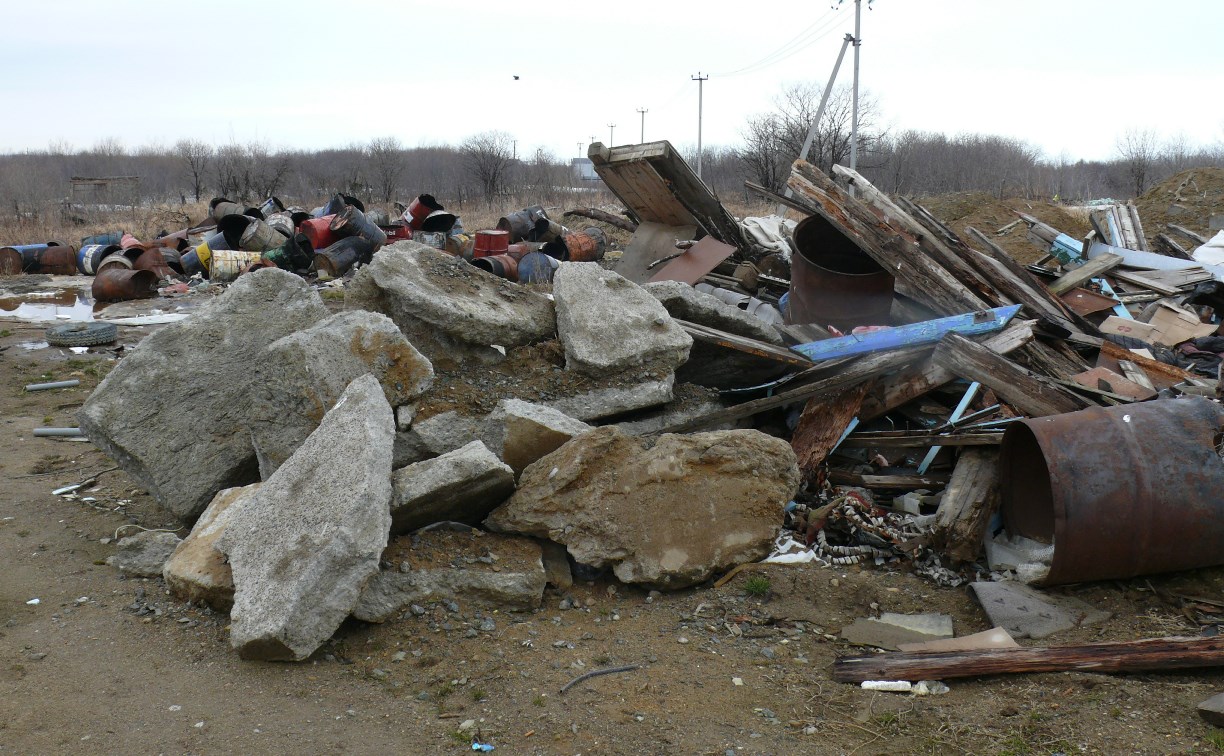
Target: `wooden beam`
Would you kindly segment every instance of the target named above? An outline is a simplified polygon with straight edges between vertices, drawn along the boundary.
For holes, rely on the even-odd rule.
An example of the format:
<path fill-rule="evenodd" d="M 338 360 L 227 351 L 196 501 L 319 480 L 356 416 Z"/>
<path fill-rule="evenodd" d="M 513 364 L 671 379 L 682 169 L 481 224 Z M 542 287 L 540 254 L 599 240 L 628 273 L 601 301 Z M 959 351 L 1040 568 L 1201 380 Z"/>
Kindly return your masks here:
<path fill-rule="evenodd" d="M 948 482 L 949 476 L 945 474 L 939 474 L 929 473 L 924 475 L 914 474 L 895 474 L 881 475 L 852 473 L 847 470 L 834 469 L 829 471 L 829 481 L 836 485 L 845 485 L 861 487 L 875 490 L 884 489 L 942 489 Z"/>
<path fill-rule="evenodd" d="M 1193 231 L 1179 225 L 1170 223 L 1166 226 L 1173 231 L 1179 233 L 1200 245 L 1207 243 L 1207 239 Z"/>
<path fill-rule="evenodd" d="M 859 413 L 860 420 L 865 421 L 879 417 L 956 379 L 955 374 L 929 358 L 919 364 L 875 381 L 864 400 Z M 1024 346 L 1034 339 L 1033 326 L 1035 321 L 1014 321 L 1002 332 L 994 335 L 982 342 L 983 347 L 1000 354 L 1008 354 Z"/>
<path fill-rule="evenodd" d="M 1110 273 L 1112 277 L 1125 282 L 1137 285 L 1166 296 L 1172 296 L 1182 293 L 1179 288 L 1165 284 L 1161 282 L 1143 275 L 1142 273 L 1120 270 L 1115 270 Z"/>
<path fill-rule="evenodd" d="M 1022 266 L 1004 250 L 976 228 L 967 227 L 967 233 L 982 244 L 986 251 L 982 252 L 971 248 L 967 259 L 986 276 L 987 280 L 1012 301 L 1026 305 L 1031 315 L 1043 315 L 1059 323 L 1065 323 L 1071 330 L 1084 330 L 1074 319 L 1064 304 L 1053 295 Z"/>
<path fill-rule="evenodd" d="M 935 362 L 962 378 L 979 382 L 991 389 L 1008 403 L 1031 417 L 1038 417 L 1073 412 L 1091 405 L 1089 402 L 1064 390 L 1049 380 L 976 343 L 956 334 L 948 334 L 940 342 L 933 355 Z"/>
<path fill-rule="evenodd" d="M 997 446 L 1001 444 L 1003 433 L 988 433 L 938 434 L 922 433 L 895 432 L 860 433 L 851 434 L 842 443 L 840 448 L 924 448 L 932 446 L 965 447 L 988 446 Z"/>
<path fill-rule="evenodd" d="M 814 166 L 799 159 L 794 165 L 787 185 L 805 202 L 811 204 L 830 225 L 897 278 L 906 281 L 920 301 L 943 316 L 990 308 L 990 304 L 972 292 L 934 259 L 921 253 L 918 240 L 898 226 L 880 219 L 864 204 L 851 196 Z"/>
<path fill-rule="evenodd" d="M 837 682 L 861 682 L 867 680 L 902 680 L 947 679 L 1002 674 L 1074 671 L 1109 673 L 1175 669 L 1187 669 L 1224 666 L 1224 637 L 1204 638 L 1165 638 L 1056 647 L 1037 647 L 949 652 L 888 653 L 838 659 L 834 662 L 833 677 Z"/>
<path fill-rule="evenodd" d="M 1089 261 L 1066 273 L 1048 286 L 1049 291 L 1056 296 L 1076 288 L 1096 277 L 1119 266 L 1124 261 L 1121 256 L 1108 253 L 1094 258 Z"/>
<path fill-rule="evenodd" d="M 564 213 L 564 217 L 572 217 L 572 216 L 583 217 L 605 223 L 627 231 L 632 232 L 637 229 L 638 224 L 620 216 L 595 208 L 572 208 Z"/>
<path fill-rule="evenodd" d="M 813 363 L 799 354 L 780 346 L 723 331 L 707 326 L 678 319 L 672 319 L 696 340 L 721 346 L 755 356 L 803 369 L 811 368 Z"/>
<path fill-rule="evenodd" d="M 815 214 L 815 209 L 811 206 L 794 198 L 789 198 L 771 191 L 763 186 L 750 181 L 744 181 L 745 188 L 767 199 L 807 215 Z"/>
<path fill-rule="evenodd" d="M 719 410 L 658 430 L 655 434 L 691 432 L 712 425 L 736 421 L 772 409 L 807 400 L 813 397 L 830 395 L 876 376 L 905 366 L 929 351 L 923 347 L 892 352 L 875 354 L 860 358 L 837 368 L 832 374 L 826 375 L 824 371 L 814 370 L 807 383 L 776 394 Z"/>
<path fill-rule="evenodd" d="M 1166 247 L 1170 256 L 1186 260 L 1194 260 L 1188 251 L 1165 233 L 1158 233 L 1156 239 Z"/>
<path fill-rule="evenodd" d="M 856 415 L 867 387 L 865 382 L 846 389 L 835 395 L 808 399 L 791 439 L 791 445 L 797 457 L 801 473 L 805 481 L 813 480 L 819 468 Z"/>
<path fill-rule="evenodd" d="M 969 448 L 961 452 L 950 480 L 939 505 L 932 534 L 933 542 L 941 553 L 959 562 L 970 562 L 976 560 L 980 554 L 987 525 L 998 503 L 999 487 L 998 450 L 991 448 Z"/>

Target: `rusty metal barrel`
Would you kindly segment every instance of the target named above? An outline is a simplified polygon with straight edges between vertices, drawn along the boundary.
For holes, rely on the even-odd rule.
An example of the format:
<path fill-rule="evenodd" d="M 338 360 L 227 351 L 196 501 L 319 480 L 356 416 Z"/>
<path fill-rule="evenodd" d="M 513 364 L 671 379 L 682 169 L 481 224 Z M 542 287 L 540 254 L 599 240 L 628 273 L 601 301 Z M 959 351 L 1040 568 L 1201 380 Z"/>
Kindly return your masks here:
<path fill-rule="evenodd" d="M 387 237 L 385 232 L 376 224 L 371 222 L 359 208 L 350 205 L 334 217 L 329 228 L 336 237 L 343 237 L 358 236 L 367 240 L 377 248 L 385 244 Z"/>
<path fill-rule="evenodd" d="M 81 247 L 77 254 L 77 265 L 80 272 L 85 275 L 91 275 L 95 274 L 102 260 L 109 255 L 122 249 L 116 244 L 89 244 Z"/>
<path fill-rule="evenodd" d="M 455 227 L 458 221 L 458 216 L 446 210 L 437 210 L 430 213 L 421 223 L 420 230 L 424 232 L 440 232 L 449 234 Z"/>
<path fill-rule="evenodd" d="M 794 232 L 794 242 L 798 253 L 792 259 L 792 274 L 786 316 L 786 323 L 829 325 L 845 330 L 861 325 L 888 325 L 893 298 L 894 277 L 820 215 L 812 215 L 799 223 Z"/>
<path fill-rule="evenodd" d="M 335 278 L 341 277 L 357 263 L 368 264 L 371 260 L 376 249 L 376 245 L 361 236 L 351 236 L 340 240 L 325 249 L 315 253 L 314 260 L 316 269 Z"/>
<path fill-rule="evenodd" d="M 171 277 L 174 273 L 168 263 L 161 247 L 149 247 L 137 257 L 133 264 L 134 269 L 150 271 L 156 275 L 159 280 Z"/>
<path fill-rule="evenodd" d="M 421 194 L 411 202 L 402 215 L 402 219 L 407 222 L 411 230 L 421 230 L 423 221 L 433 212 L 443 210 L 443 206 L 430 194 Z"/>
<path fill-rule="evenodd" d="M 1219 453 L 1224 439 L 1224 408 L 1205 398 L 1180 398 L 1100 408 L 1014 422 L 1007 427 L 1000 453 L 1002 518 L 1009 533 L 1055 546 L 1046 585 L 1113 579 L 1224 564 L 1224 461 Z"/>
<path fill-rule="evenodd" d="M 288 237 L 275 229 L 264 220 L 252 219 L 242 232 L 239 239 L 239 248 L 244 251 L 256 251 L 261 252 L 277 248 L 286 242 Z"/>
<path fill-rule="evenodd" d="M 496 229 L 510 232 L 510 242 L 514 243 L 525 240 L 534 229 L 536 221 L 542 218 L 546 219 L 547 215 L 543 208 L 537 205 L 513 212 L 501 217 L 496 225 Z"/>
<path fill-rule="evenodd" d="M 473 259 L 472 264 L 476 267 L 500 277 L 514 282 L 518 282 L 518 261 L 507 253 L 502 255 L 489 256 Z"/>
<path fill-rule="evenodd" d="M 59 275 L 77 275 L 76 252 L 69 246 L 50 246 L 46 244 L 35 245 L 21 245 L 12 248 L 19 250 L 22 258 L 22 270 L 26 273 L 37 273 Z"/>
<path fill-rule="evenodd" d="M 478 258 L 507 253 L 509 245 L 509 232 L 501 230 L 481 230 L 476 232 L 473 254 L 473 258 Z"/>
<path fill-rule="evenodd" d="M 209 207 L 209 214 L 211 219 L 215 222 L 219 223 L 222 218 L 229 214 L 241 215 L 243 211 L 242 206 L 223 197 L 212 198 Z"/>
<path fill-rule="evenodd" d="M 551 283 L 559 264 L 558 260 L 541 252 L 536 251 L 525 254 L 518 260 L 518 272 L 519 282 L 525 284 L 544 284 Z"/>
<path fill-rule="evenodd" d="M 94 299 L 98 301 L 117 301 L 151 297 L 157 294 L 157 276 L 152 271 L 127 269 L 119 266 L 105 266 L 95 275 L 91 289 Z"/>
<path fill-rule="evenodd" d="M 11 247 L 0 247 L 0 276 L 10 276 L 20 274 L 22 269 L 22 257 L 20 251 Z"/>

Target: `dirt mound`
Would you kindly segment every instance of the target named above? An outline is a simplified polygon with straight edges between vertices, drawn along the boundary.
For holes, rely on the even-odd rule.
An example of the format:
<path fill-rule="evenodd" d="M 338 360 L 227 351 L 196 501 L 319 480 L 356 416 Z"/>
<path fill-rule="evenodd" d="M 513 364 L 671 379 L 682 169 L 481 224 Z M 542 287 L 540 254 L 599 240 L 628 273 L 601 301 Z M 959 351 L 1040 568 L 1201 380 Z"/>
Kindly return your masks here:
<path fill-rule="evenodd" d="M 1183 171 L 1155 185 L 1139 198 L 1136 202 L 1145 231 L 1151 242 L 1159 232 L 1167 232 L 1166 225 L 1172 222 L 1207 237 L 1214 235 L 1208 228 L 1210 216 L 1224 213 L 1224 168 L 1208 167 Z M 1174 239 L 1184 246 L 1191 242 L 1175 234 Z"/>
<path fill-rule="evenodd" d="M 981 192 L 964 192 L 921 197 L 917 201 L 974 247 L 965 229 L 971 226 L 985 234 L 1019 261 L 1026 264 L 1036 262 L 1046 255 L 1044 251 L 1026 238 L 1026 229 L 1023 223 L 1013 227 L 1001 236 L 995 235 L 998 230 L 1018 219 L 1018 213 L 1028 214 L 1075 238 L 1083 238 L 1091 228 L 1087 221 L 1068 212 L 1065 208 L 1042 201 L 1030 201 L 1018 198 L 1008 198 L 1000 200 L 989 194 Z"/>

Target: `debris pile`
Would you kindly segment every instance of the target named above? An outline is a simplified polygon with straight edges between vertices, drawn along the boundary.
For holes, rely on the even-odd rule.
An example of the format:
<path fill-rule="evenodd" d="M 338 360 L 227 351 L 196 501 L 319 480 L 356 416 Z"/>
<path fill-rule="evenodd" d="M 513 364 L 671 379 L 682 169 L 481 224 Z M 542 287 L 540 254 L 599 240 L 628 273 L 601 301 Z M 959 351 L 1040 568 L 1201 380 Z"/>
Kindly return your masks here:
<path fill-rule="evenodd" d="M 215 243 L 261 239 L 268 249 L 207 306 L 149 336 L 112 371 L 79 413 L 82 431 L 193 531 L 182 541 L 149 537 L 145 555 L 167 555 L 162 574 L 175 595 L 231 612 L 233 644 L 246 659 L 305 659 L 348 617 L 379 623 L 416 613 L 422 602 L 464 600 L 519 611 L 537 607 L 546 588 L 605 571 L 622 582 L 665 591 L 695 586 L 751 562 L 904 567 L 945 586 L 970 585 L 1004 638 L 954 638 L 941 618 L 871 617 L 853 631 L 890 639 L 904 659 L 838 663 L 837 680 L 916 680 L 962 675 L 966 667 L 915 663 L 915 653 L 1018 654 L 1014 641 L 1105 618 L 1082 607 L 1052 604 L 1041 628 L 1025 624 L 1016 607 L 1045 601 L 1037 586 L 1129 577 L 1224 563 L 1220 449 L 1224 411 L 1216 400 L 1224 340 L 1218 334 L 1224 268 L 1206 243 L 1183 258 L 1152 251 L 1134 205 L 1101 205 L 1089 215 L 1093 230 L 1078 239 L 1025 213 L 999 231 L 957 233 L 911 199 L 888 197 L 855 172 L 837 166 L 835 179 L 796 161 L 784 196 L 753 189 L 805 217 L 798 222 L 733 218 L 666 142 L 590 150 L 596 170 L 623 203 L 632 239 L 622 253 L 606 255 L 590 232 L 570 232 L 536 207 L 513 212 L 466 243 L 456 217 L 422 194 L 391 224 L 343 196 L 300 218 L 279 209 L 260 219 L 217 201 Z M 1061 664 L 1108 657 L 1118 670 L 1151 668 L 1111 648 L 1066 651 Z M 1034 265 L 1021 264 L 995 241 L 1023 230 L 1039 253 Z M 319 296 L 319 286 L 344 289 L 343 312 Z M 1003 671 L 1036 669 L 1028 656 Z M 293 250 L 318 249 L 309 264 Z M 345 278 L 320 285 L 320 271 Z"/>

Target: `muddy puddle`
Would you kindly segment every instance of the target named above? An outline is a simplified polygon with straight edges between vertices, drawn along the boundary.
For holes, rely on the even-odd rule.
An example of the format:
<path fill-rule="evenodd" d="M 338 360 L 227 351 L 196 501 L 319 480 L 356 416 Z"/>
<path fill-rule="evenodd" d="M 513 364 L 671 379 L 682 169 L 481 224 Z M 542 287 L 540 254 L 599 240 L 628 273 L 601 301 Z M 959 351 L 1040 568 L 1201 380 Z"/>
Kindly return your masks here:
<path fill-rule="evenodd" d="M 28 321 L 70 321 L 85 322 L 94 320 L 94 313 L 102 308 L 95 304 L 90 296 L 75 290 L 58 290 L 49 292 L 34 292 L 11 296 L 0 296 L 0 318 L 12 318 Z"/>

